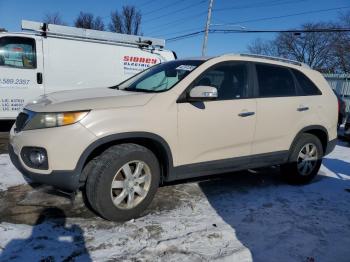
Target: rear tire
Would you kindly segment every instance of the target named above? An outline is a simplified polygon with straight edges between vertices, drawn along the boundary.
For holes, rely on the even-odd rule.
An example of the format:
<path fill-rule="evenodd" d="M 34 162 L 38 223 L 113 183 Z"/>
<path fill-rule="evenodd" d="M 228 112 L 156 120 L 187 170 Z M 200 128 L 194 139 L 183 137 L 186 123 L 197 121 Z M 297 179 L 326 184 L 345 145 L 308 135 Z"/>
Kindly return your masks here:
<path fill-rule="evenodd" d="M 142 146 L 135 144 L 119 144 L 111 147 L 102 153 L 90 168 L 86 184 L 86 196 L 92 208 L 105 219 L 113 221 L 124 221 L 139 217 L 151 202 L 158 188 L 160 179 L 160 170 L 158 161 L 155 155 L 148 149 Z"/>
<path fill-rule="evenodd" d="M 306 184 L 310 182 L 317 174 L 319 170 L 322 163 L 323 152 L 323 148 L 321 143 L 319 139 L 315 136 L 311 134 L 303 133 L 299 138 L 293 146 L 291 150 L 289 158 L 287 163 L 281 166 L 281 171 L 282 175 L 287 182 L 291 184 Z"/>

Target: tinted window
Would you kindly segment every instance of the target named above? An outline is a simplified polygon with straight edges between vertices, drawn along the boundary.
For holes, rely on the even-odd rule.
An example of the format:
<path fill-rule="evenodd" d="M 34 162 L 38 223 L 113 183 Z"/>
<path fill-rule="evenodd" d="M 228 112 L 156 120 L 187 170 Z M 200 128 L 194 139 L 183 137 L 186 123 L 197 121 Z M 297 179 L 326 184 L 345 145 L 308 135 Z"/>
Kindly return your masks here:
<path fill-rule="evenodd" d="M 0 66 L 4 66 L 29 69 L 36 68 L 36 59 L 35 44 L 35 40 L 30 38 L 14 37 L 4 37 L 0 39 Z"/>
<path fill-rule="evenodd" d="M 291 96 L 295 96 L 296 94 L 295 86 L 293 78 L 289 70 L 285 68 L 281 67 L 274 66 L 268 65 L 257 64 L 256 67 L 259 86 L 259 93 L 260 97 L 276 97 Z"/>
<path fill-rule="evenodd" d="M 127 91 L 142 92 L 162 92 L 170 89 L 179 82 L 192 72 L 198 66 L 204 62 L 200 60 L 175 60 L 159 64 L 147 69 L 123 82 L 117 86 L 112 88 L 119 88 Z"/>
<path fill-rule="evenodd" d="M 320 91 L 312 81 L 302 73 L 301 72 L 297 70 L 293 70 L 293 72 L 302 90 L 304 95 L 320 95 L 321 93 Z"/>
<path fill-rule="evenodd" d="M 223 65 L 216 66 L 208 70 L 203 74 L 195 81 L 194 86 L 198 86 L 200 85 L 216 87 L 218 91 L 218 96 L 217 100 L 238 99 L 247 97 L 248 91 L 248 80 L 247 82 L 248 75 L 247 68 L 245 64 L 227 64 Z"/>

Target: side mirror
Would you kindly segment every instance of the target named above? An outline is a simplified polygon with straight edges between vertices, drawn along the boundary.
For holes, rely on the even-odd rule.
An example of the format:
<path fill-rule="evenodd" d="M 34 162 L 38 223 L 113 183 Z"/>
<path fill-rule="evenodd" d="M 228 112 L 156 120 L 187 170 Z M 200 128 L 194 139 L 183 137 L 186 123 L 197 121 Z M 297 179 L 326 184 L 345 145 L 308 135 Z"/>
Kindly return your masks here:
<path fill-rule="evenodd" d="M 192 101 L 202 101 L 215 100 L 218 96 L 217 88 L 210 86 L 194 86 L 196 87 L 192 88 L 189 94 L 189 100 Z"/>

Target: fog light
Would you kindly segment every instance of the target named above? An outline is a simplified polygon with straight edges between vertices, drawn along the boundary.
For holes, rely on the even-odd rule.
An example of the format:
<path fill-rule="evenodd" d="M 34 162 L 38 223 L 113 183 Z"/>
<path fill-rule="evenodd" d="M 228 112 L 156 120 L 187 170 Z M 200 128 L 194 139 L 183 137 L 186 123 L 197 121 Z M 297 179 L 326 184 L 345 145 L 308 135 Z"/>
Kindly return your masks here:
<path fill-rule="evenodd" d="M 29 156 L 29 160 L 36 166 L 40 166 L 41 165 L 45 162 L 46 158 L 46 157 L 42 152 L 36 151 L 32 151 Z"/>
<path fill-rule="evenodd" d="M 48 162 L 47 153 L 45 149 L 44 148 L 34 147 L 24 147 L 21 152 L 21 156 L 23 161 L 27 166 L 31 168 L 38 169 L 47 170 L 48 168 Z"/>

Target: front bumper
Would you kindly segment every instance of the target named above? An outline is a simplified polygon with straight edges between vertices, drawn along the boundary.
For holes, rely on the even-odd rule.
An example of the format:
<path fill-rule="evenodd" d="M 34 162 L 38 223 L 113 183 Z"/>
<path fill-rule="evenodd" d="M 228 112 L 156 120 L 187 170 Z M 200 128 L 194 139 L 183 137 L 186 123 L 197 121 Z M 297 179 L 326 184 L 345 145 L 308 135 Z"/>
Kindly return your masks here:
<path fill-rule="evenodd" d="M 29 179 L 33 182 L 43 184 L 50 185 L 63 190 L 72 192 L 77 190 L 80 185 L 79 181 L 80 173 L 74 170 L 72 171 L 53 171 L 49 174 L 43 174 L 31 172 L 25 169 L 22 165 L 18 157 L 14 151 L 12 146 L 10 144 L 8 149 L 10 158 L 15 167 L 22 173 L 24 177 Z"/>
<path fill-rule="evenodd" d="M 22 174 L 34 182 L 53 186 L 66 191 L 76 191 L 79 187 L 79 180 L 82 166 L 77 163 L 85 149 L 89 145 L 95 140 L 95 136 L 87 129 L 79 123 L 62 127 L 43 129 L 24 131 L 16 133 L 13 127 L 10 133 L 9 154 L 13 163 Z M 30 167 L 22 157 L 22 152 L 25 147 L 36 147 L 45 149 L 47 153 L 48 165 L 48 169 L 39 169 Z"/>

